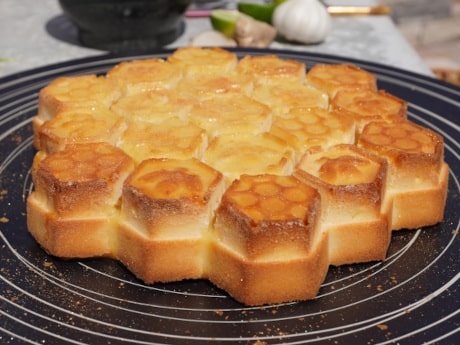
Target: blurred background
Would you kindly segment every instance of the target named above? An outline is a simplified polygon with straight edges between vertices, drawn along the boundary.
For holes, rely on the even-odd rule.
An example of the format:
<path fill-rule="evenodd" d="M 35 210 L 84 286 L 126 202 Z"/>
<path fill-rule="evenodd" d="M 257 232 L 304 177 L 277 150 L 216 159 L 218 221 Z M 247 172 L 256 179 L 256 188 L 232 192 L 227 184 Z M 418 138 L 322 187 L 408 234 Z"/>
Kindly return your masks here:
<path fill-rule="evenodd" d="M 391 7 L 392 12 L 391 16 L 401 32 L 422 57 L 425 62 L 433 71 L 437 77 L 460 86 L 460 0 L 381 0 L 380 2 Z"/>

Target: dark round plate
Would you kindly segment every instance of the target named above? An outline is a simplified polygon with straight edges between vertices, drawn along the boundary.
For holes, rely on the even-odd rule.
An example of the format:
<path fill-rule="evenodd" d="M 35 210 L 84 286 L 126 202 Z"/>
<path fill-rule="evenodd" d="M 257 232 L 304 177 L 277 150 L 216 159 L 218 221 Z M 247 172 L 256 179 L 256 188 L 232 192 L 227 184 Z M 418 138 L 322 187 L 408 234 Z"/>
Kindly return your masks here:
<path fill-rule="evenodd" d="M 0 293 L 0 339 L 2 343 L 47 344 L 272 344 L 394 344 L 454 344 L 460 335 L 459 260 L 459 203 L 460 149 L 459 145 L 460 103 L 460 89 L 446 83 L 399 69 L 362 61 L 324 55 L 271 50 L 235 49 L 238 56 L 277 53 L 280 57 L 301 61 L 309 67 L 317 63 L 353 63 L 377 74 L 380 88 L 409 101 L 409 119 L 444 135 L 445 141 L 445 160 L 450 164 L 449 189 L 444 221 L 436 226 L 415 230 L 394 232 L 386 261 L 331 268 L 317 298 L 313 301 L 249 308 L 239 304 L 208 282 L 202 280 L 146 286 L 116 261 L 105 259 L 73 260 L 63 261 L 47 255 L 27 232 L 25 202 L 32 188 L 30 172 L 33 155 L 31 117 L 36 114 L 38 90 L 58 76 L 104 72 L 120 61 L 132 58 L 169 56 L 170 50 L 142 56 L 120 57 L 108 56 L 82 59 L 44 67 L 0 79 Z"/>

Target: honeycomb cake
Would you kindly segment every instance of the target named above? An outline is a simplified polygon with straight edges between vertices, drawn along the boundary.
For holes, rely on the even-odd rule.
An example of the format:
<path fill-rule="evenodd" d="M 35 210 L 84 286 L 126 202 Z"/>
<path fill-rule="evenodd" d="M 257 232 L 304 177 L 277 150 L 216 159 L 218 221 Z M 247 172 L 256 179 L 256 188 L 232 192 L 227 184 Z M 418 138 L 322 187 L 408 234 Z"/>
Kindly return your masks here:
<path fill-rule="evenodd" d="M 276 84 L 260 85 L 255 87 L 251 97 L 269 106 L 272 110 L 274 114 L 282 116 L 287 113 L 293 108 L 297 108 L 301 107 L 306 108 L 323 108 L 327 109 L 329 100 L 326 94 L 319 90 L 307 85 L 286 83 L 284 84 Z"/>
<path fill-rule="evenodd" d="M 375 75 L 354 65 L 348 64 L 337 64 L 333 65 L 323 64 L 317 64 L 308 71 L 306 78 L 307 83 L 316 87 L 321 90 L 325 91 L 332 99 L 339 90 L 364 90 L 377 91 L 377 79 Z"/>
<path fill-rule="evenodd" d="M 264 133 L 257 136 L 250 135 L 240 136 L 219 136 L 212 140 L 204 154 L 203 159 L 206 163 L 214 167 L 223 173 L 229 183 L 236 179 L 243 174 L 260 174 L 264 172 L 281 175 L 288 175 L 292 173 L 295 161 L 295 153 L 283 140 L 268 133 Z"/>
<path fill-rule="evenodd" d="M 58 108 L 64 104 L 72 104 L 85 105 L 90 107 L 96 104 L 101 104 L 108 108 L 114 101 L 120 97 L 121 92 L 118 86 L 103 76 L 89 75 L 82 75 L 84 76 L 66 77 L 57 78 L 39 92 L 38 107 L 38 119 L 44 122 L 54 117 Z"/>
<path fill-rule="evenodd" d="M 119 85 L 120 89 L 124 95 L 131 95 L 136 93 L 157 90 L 174 88 L 178 82 L 182 79 L 182 70 L 177 68 L 173 65 L 168 63 L 162 59 L 146 59 L 142 60 L 125 61 L 117 65 L 107 73 L 107 79 L 115 82 Z"/>
<path fill-rule="evenodd" d="M 344 117 L 349 117 L 355 120 L 356 124 L 357 132 L 361 132 L 363 127 L 369 122 L 381 120 L 390 122 L 404 120 L 407 116 L 407 103 L 403 100 L 388 93 L 382 90 L 377 92 L 366 90 L 341 90 L 332 98 L 330 108 L 334 112 Z"/>
<path fill-rule="evenodd" d="M 219 96 L 231 95 L 246 96 L 250 96 L 253 90 L 254 85 L 253 80 L 250 76 L 239 74 L 234 71 L 222 74 L 201 74 L 192 78 L 183 78 L 178 84 L 176 89 L 179 93 L 187 95 L 199 101 L 207 100 Z"/>
<path fill-rule="evenodd" d="M 107 78 L 94 75 L 82 75 L 84 76 L 66 77 L 59 77 L 40 90 L 38 100 L 38 114 L 32 118 L 32 124 L 35 134 L 43 124 L 54 117 L 59 108 L 65 106 L 76 106 L 79 108 L 87 108 L 88 111 L 97 106 L 104 108 L 108 108 L 116 100 L 120 97 L 121 92 L 116 84 L 107 80 Z M 38 136 L 34 136 L 34 145 L 39 148 Z"/>
<path fill-rule="evenodd" d="M 207 238 L 214 211 L 218 206 L 225 184 L 221 173 L 196 159 L 183 160 L 167 159 L 148 159 L 141 162 L 124 183 L 118 243 L 118 258 L 132 271 L 145 282 L 171 281 L 203 277 L 206 265 L 207 245 Z"/>
<path fill-rule="evenodd" d="M 234 71 L 238 61 L 236 54 L 220 48 L 215 47 L 204 49 L 197 47 L 184 47 L 176 50 L 169 56 L 168 61 L 177 68 L 182 70 L 185 76 L 185 77 L 192 78 L 196 77 L 202 74 L 210 74 L 214 75 L 225 74 L 229 72 Z"/>
<path fill-rule="evenodd" d="M 232 94 L 233 95 L 221 96 L 204 100 L 194 105 L 190 111 L 190 121 L 201 128 L 206 130 L 210 138 L 232 134 L 243 135 L 256 135 L 268 132 L 271 126 L 272 120 L 272 113 L 269 107 L 247 96 Z"/>
<path fill-rule="evenodd" d="M 245 305 L 260 305 L 312 299 L 316 297 L 330 266 L 385 260 L 393 230 L 426 227 L 442 221 L 446 199 L 449 169 L 444 160 L 444 144 L 441 135 L 407 120 L 407 102 L 378 88 L 376 75 L 351 64 L 321 64 L 307 69 L 305 64 L 273 55 L 238 56 L 221 48 L 184 47 L 176 50 L 165 59 L 140 59 L 121 62 L 102 75 L 65 76 L 56 79 L 40 91 L 38 111 L 32 120 L 36 153 L 32 166 L 33 189 L 27 199 L 27 221 L 29 232 L 50 255 L 69 259 L 106 256 L 119 261 L 144 283 L 171 282 L 187 279 L 207 279 Z"/>
<path fill-rule="evenodd" d="M 178 94 L 171 90 L 154 90 L 141 93 L 137 93 L 121 97 L 110 106 L 110 110 L 115 114 L 132 122 L 147 122 L 158 123 L 173 118 L 178 118 L 186 120 L 190 111 L 195 103 L 193 99 L 186 95 Z"/>
<path fill-rule="evenodd" d="M 270 133 L 286 141 L 295 152 L 302 155 L 307 149 L 316 146 L 327 147 L 342 143 L 351 144 L 355 143 L 355 123 L 352 119 L 339 116 L 326 109 L 320 108 L 293 108 L 284 116 L 275 116 L 272 125 L 270 129 Z"/>
<path fill-rule="evenodd" d="M 275 55 L 264 55 L 260 56 L 246 56 L 242 58 L 237 67 L 238 73 L 251 76 L 257 84 L 276 84 L 283 83 L 288 84 L 293 83 L 298 84 L 302 84 L 305 79 L 306 68 L 304 64 L 297 62 L 299 61 L 281 59 Z"/>
<path fill-rule="evenodd" d="M 127 128 L 120 137 L 117 146 L 132 157 L 138 163 L 149 158 L 165 158 L 186 159 L 191 157 L 201 159 L 207 146 L 208 138 L 205 130 L 188 122 L 184 122 L 177 118 L 171 118 L 158 123 L 129 122 Z"/>
<path fill-rule="evenodd" d="M 321 202 L 328 207 L 322 209 L 320 220 L 321 231 L 328 233 L 329 237 L 329 259 L 331 264 L 336 265 L 382 260 L 385 258 L 390 239 L 389 215 L 385 208 L 383 203 L 387 171 L 387 162 L 382 158 L 360 149 L 353 145 L 340 144 L 324 149 L 318 146 L 308 150 L 296 167 L 295 175 L 301 180 L 317 189 L 321 196 Z"/>
<path fill-rule="evenodd" d="M 70 145 L 64 150 L 53 153 L 49 155 L 38 153 L 35 159 L 32 174 L 35 190 L 27 199 L 28 229 L 37 240 L 50 254 L 61 257 L 70 258 L 76 257 L 113 256 L 113 240 L 116 235 L 117 219 L 119 211 L 118 206 L 122 191 L 123 182 L 134 168 L 133 159 L 119 149 L 106 143 L 91 143 Z"/>
<path fill-rule="evenodd" d="M 443 138 L 437 133 L 408 121 L 394 122 L 371 122 L 364 129 L 358 143 L 359 146 L 386 159 L 389 167 L 386 202 L 392 211 L 391 228 L 395 229 L 416 228 L 435 224 L 442 221 L 446 199 L 448 176 L 448 165 L 443 161 L 444 151 Z"/>
<path fill-rule="evenodd" d="M 292 176 L 264 175 L 243 175 L 227 189 L 216 212 L 216 216 L 210 255 L 209 279 L 217 285 L 227 291 L 238 300 L 248 305 L 259 305 L 270 299 L 273 303 L 289 300 L 311 299 L 315 296 L 327 271 L 328 263 L 327 235 L 318 229 L 318 217 L 321 207 L 320 197 L 317 191 Z"/>
<path fill-rule="evenodd" d="M 119 138 L 126 129 L 127 125 L 125 120 L 100 105 L 88 108 L 89 107 L 74 105 L 62 105 L 51 120 L 45 122 L 36 132 L 34 140 L 37 148 L 50 153 L 63 150 L 67 144 L 77 144 L 97 142 L 105 142 L 115 146 Z"/>

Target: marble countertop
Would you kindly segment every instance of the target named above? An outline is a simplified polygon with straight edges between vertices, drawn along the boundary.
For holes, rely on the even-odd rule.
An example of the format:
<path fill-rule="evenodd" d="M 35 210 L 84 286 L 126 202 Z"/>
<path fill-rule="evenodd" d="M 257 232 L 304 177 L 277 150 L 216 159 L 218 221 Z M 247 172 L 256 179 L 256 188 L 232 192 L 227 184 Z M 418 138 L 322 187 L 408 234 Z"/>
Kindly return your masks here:
<path fill-rule="evenodd" d="M 57 0 L 0 0 L 0 78 L 15 73 L 50 64 L 62 62 L 73 59 L 106 54 L 106 52 L 81 46 L 79 42 L 76 28 L 61 11 Z M 379 63 L 426 75 L 432 75 L 430 70 L 417 53 L 403 37 L 393 23 L 390 17 L 385 15 L 373 16 L 334 16 L 332 32 L 323 43 L 315 45 L 299 45 L 273 42 L 270 48 L 277 49 L 286 49 L 335 55 Z M 184 34 L 165 48 L 175 48 L 187 45 L 190 39 L 202 31 L 211 28 L 209 18 L 186 18 Z M 357 0 L 351 0 L 345 1 L 335 0 L 334 3 L 359 4 L 373 3 L 373 1 Z"/>

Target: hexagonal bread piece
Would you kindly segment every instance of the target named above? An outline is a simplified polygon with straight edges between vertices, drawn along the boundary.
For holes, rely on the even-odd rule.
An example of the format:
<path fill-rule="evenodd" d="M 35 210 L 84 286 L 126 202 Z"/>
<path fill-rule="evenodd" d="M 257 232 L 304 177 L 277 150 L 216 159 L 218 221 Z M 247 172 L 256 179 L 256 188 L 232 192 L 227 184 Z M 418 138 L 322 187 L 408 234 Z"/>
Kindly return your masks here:
<path fill-rule="evenodd" d="M 158 123 L 168 119 L 177 117 L 181 119 L 186 120 L 191 109 L 195 102 L 192 98 L 185 95 L 178 94 L 173 90 L 168 90 L 155 90 L 124 96 L 115 102 L 110 108 L 115 114 L 133 122 L 145 122 Z"/>
<path fill-rule="evenodd" d="M 238 73 L 248 75 L 254 78 L 255 82 L 259 84 L 286 83 L 291 83 L 300 84 L 304 82 L 306 68 L 304 64 L 294 60 L 281 59 L 276 55 L 248 56 L 242 57 L 237 66 Z"/>
<path fill-rule="evenodd" d="M 232 52 L 217 47 L 205 48 L 189 46 L 187 47 L 183 47 L 176 50 L 168 58 L 169 62 L 182 69 L 185 77 L 192 77 L 197 76 L 200 74 L 212 74 L 216 75 L 221 74 L 225 74 L 229 72 L 234 71 L 237 64 L 237 56 Z"/>
<path fill-rule="evenodd" d="M 121 194 L 123 181 L 134 168 L 133 160 L 119 149 L 105 143 L 93 143 L 67 146 L 65 150 L 45 156 L 43 153 L 36 155 L 32 172 L 35 189 L 27 199 L 27 220 L 29 231 L 48 253 L 61 257 L 86 257 L 106 255 L 113 256 L 113 242 L 116 228 L 115 224 L 118 216 L 118 205 Z"/>
<path fill-rule="evenodd" d="M 354 65 L 348 64 L 317 64 L 308 71 L 306 78 L 307 83 L 327 92 L 332 99 L 338 91 L 344 89 L 377 91 L 377 79 L 375 75 Z"/>
<path fill-rule="evenodd" d="M 322 206 L 322 212 L 320 220 L 321 229 L 329 234 L 329 259 L 331 264 L 338 265 L 384 259 L 390 242 L 389 214 L 383 209 L 383 202 L 387 170 L 387 164 L 384 159 L 351 145 L 341 144 L 325 149 L 315 147 L 309 150 L 301 160 L 296 167 L 295 176 L 318 190 L 321 194 Z"/>
<path fill-rule="evenodd" d="M 77 103 L 81 105 L 86 105 L 90 107 L 96 104 L 100 104 L 105 107 L 108 108 L 121 94 L 117 84 L 112 82 L 101 76 L 91 75 L 83 75 L 72 77 L 60 77 L 54 80 L 40 91 L 38 105 L 38 119 L 44 122 L 53 118 L 56 111 L 61 105 L 70 103 L 73 104 Z"/>
<path fill-rule="evenodd" d="M 198 100 L 204 100 L 211 99 L 217 96 L 229 95 L 250 96 L 253 89 L 253 80 L 248 76 L 230 72 L 231 73 L 220 74 L 216 75 L 212 74 L 202 74 L 189 78 L 185 78 L 180 81 L 175 89 L 177 91 L 183 94 L 186 94 Z"/>
<path fill-rule="evenodd" d="M 356 129 L 359 134 L 368 122 L 380 120 L 387 121 L 399 121 L 407 118 L 407 103 L 401 99 L 381 90 L 377 92 L 366 90 L 342 90 L 337 93 L 331 101 L 330 109 L 341 116 L 349 117 L 356 121 Z"/>
<path fill-rule="evenodd" d="M 135 275 L 147 283 L 172 281 L 202 277 L 206 258 L 208 229 L 212 218 L 213 212 L 217 207 L 225 187 L 224 181 L 221 173 L 195 159 L 184 160 L 166 159 L 150 159 L 142 162 L 124 183 L 121 214 L 122 216 L 119 228 L 118 257 Z"/>
<path fill-rule="evenodd" d="M 323 147 L 327 147 L 342 143 L 353 144 L 355 139 L 355 124 L 353 120 L 334 114 L 325 109 L 319 108 L 293 108 L 284 117 L 276 116 L 274 117 L 270 133 L 286 141 L 296 152 L 298 158 L 303 155 L 308 148 L 319 145 Z"/>
<path fill-rule="evenodd" d="M 182 77 L 182 70 L 162 59 L 143 59 L 141 60 L 125 61 L 120 63 L 107 72 L 107 78 L 114 81 L 118 84 L 124 95 L 130 95 L 135 93 L 161 89 L 170 89 L 174 87 Z"/>
<path fill-rule="evenodd" d="M 191 109 L 190 116 L 190 121 L 202 128 L 206 130 L 210 138 L 217 136 L 230 134 L 247 135 L 256 135 L 268 131 L 272 122 L 272 114 L 270 108 L 264 104 L 243 95 L 235 95 L 230 95 L 211 98 L 198 103 Z"/>
<path fill-rule="evenodd" d="M 386 202 L 388 207 L 392 209 L 392 218 L 391 225 L 392 229 L 415 228 L 436 224 L 442 220 L 444 211 L 447 192 L 448 176 L 448 167 L 443 158 L 444 152 L 443 138 L 437 133 L 408 121 L 394 123 L 378 122 L 371 122 L 365 127 L 357 145 L 384 157 L 388 161 L 389 169 Z"/>
<path fill-rule="evenodd" d="M 317 221 L 321 206 L 318 192 L 292 176 L 280 176 L 264 174 L 255 176 L 243 175 L 228 188 L 217 211 L 209 260 L 212 264 L 209 269 L 209 279 L 218 286 L 224 289 L 237 300 L 248 305 L 256 305 L 310 299 L 315 297 L 326 274 L 328 266 L 327 249 L 327 234 L 318 232 Z"/>
<path fill-rule="evenodd" d="M 256 174 L 267 173 L 283 175 L 288 175 L 292 173 L 295 158 L 295 154 L 292 148 L 283 140 L 268 133 L 263 133 L 256 136 L 252 135 L 240 136 L 222 136 L 214 138 L 210 143 L 203 157 L 205 162 L 223 173 L 227 181 L 230 183 L 242 174 Z"/>
<path fill-rule="evenodd" d="M 253 98 L 271 107 L 274 113 L 282 116 L 290 111 L 290 109 L 297 107 L 303 107 L 328 108 L 329 102 L 327 94 L 311 86 L 307 85 L 291 83 L 285 83 L 281 84 L 268 84 L 256 86 L 252 94 Z"/>
<path fill-rule="evenodd" d="M 118 146 L 131 156 L 138 163 L 145 159 L 154 158 L 168 158 L 183 159 L 194 158 L 201 159 L 207 146 L 207 138 L 206 131 L 188 122 L 182 121 L 176 118 L 171 118 L 159 123 L 130 122 L 127 129 L 122 135 Z"/>
<path fill-rule="evenodd" d="M 49 153 L 64 149 L 67 144 L 79 144 L 97 142 L 105 142 L 115 146 L 121 135 L 127 126 L 126 122 L 120 117 L 115 115 L 106 108 L 99 105 L 89 108 L 85 106 L 77 105 L 63 105 L 56 113 L 55 117 L 42 125 L 35 134 L 39 149 L 43 150 Z"/>

